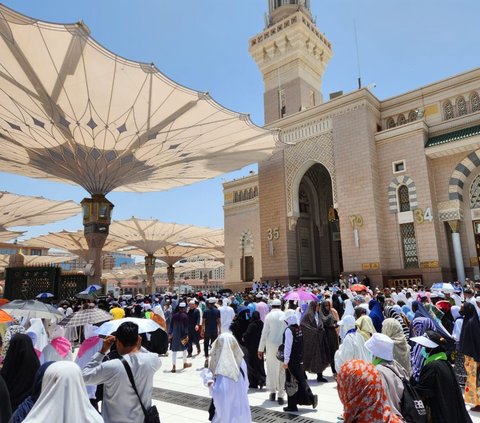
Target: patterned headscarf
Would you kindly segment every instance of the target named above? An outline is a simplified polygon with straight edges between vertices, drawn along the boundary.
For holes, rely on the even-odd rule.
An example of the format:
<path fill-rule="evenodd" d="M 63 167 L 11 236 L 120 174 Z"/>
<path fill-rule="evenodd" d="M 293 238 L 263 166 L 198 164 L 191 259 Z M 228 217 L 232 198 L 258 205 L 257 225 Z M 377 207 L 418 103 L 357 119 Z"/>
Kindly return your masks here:
<path fill-rule="evenodd" d="M 400 312 L 394 307 L 396 306 L 389 306 L 385 308 L 385 317 L 387 318 L 391 318 L 396 320 L 400 323 L 403 332 L 407 341 L 409 340 L 409 328 L 402 316 L 401 310 Z"/>
<path fill-rule="evenodd" d="M 8 350 L 11 338 L 16 334 L 23 334 L 25 333 L 25 329 L 22 325 L 18 324 L 11 324 L 13 325 L 9 326 L 5 334 L 3 341 L 3 346 L 0 355 L 3 359 L 6 355 L 7 351 Z"/>
<path fill-rule="evenodd" d="M 373 365 L 362 360 L 351 360 L 342 365 L 337 375 L 338 393 L 340 399 L 344 407 L 344 423 L 401 423 L 401 421 L 392 411 L 388 403 L 380 374 Z"/>
<path fill-rule="evenodd" d="M 431 318 L 423 317 L 416 317 L 412 322 L 411 326 L 411 330 L 410 337 L 415 337 L 424 335 L 427 330 L 435 330 L 435 326 Z M 412 349 L 410 353 L 411 357 L 412 371 L 412 376 L 415 380 L 419 380 L 420 373 L 425 359 L 421 353 L 422 347 L 421 345 L 416 343 Z"/>
<path fill-rule="evenodd" d="M 243 353 L 238 343 L 233 335 L 228 332 L 223 332 L 212 345 L 210 353 L 210 363 L 209 368 L 214 375 L 222 375 L 234 380 L 236 382 L 239 377 L 241 362 L 243 358 Z"/>

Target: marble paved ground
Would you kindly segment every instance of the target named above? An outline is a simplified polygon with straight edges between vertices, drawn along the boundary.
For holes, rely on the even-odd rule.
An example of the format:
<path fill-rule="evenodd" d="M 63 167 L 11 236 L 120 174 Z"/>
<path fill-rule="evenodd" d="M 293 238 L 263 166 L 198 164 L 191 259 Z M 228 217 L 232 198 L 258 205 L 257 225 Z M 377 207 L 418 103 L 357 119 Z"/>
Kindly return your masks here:
<path fill-rule="evenodd" d="M 154 402 L 158 407 L 162 423 L 208 423 L 208 405 L 210 400 L 208 390 L 203 384 L 200 375 L 204 361 L 203 354 L 188 360 L 194 364 L 189 368 L 184 370 L 182 360 L 177 360 L 177 373 L 173 374 L 170 371 L 172 366 L 171 357 L 162 357 L 162 367 L 154 376 Z M 310 407 L 299 408 L 299 413 L 283 413 L 283 407 L 267 399 L 269 395 L 265 388 L 261 391 L 257 390 L 250 390 L 248 395 L 250 404 L 252 408 L 252 418 L 255 423 L 282 423 L 286 422 L 297 423 L 337 423 L 337 416 L 341 415 L 342 407 L 336 391 L 336 385 L 328 369 L 325 373 L 329 383 L 317 383 L 313 374 L 309 376 L 309 383 L 314 394 L 319 396 L 318 408 L 314 410 Z M 480 413 L 471 413 L 473 423 L 480 423 Z"/>

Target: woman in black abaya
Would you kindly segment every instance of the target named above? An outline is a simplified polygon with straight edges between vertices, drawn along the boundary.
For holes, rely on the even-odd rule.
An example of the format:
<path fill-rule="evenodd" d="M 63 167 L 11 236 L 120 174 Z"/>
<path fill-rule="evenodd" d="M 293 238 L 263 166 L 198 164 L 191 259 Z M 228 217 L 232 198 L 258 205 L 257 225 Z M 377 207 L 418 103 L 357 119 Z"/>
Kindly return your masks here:
<path fill-rule="evenodd" d="M 23 334 L 15 334 L 10 341 L 9 347 L 6 353 L 4 364 L 0 374 L 4 379 L 10 394 L 10 400 L 12 412 L 21 404 L 26 397 L 30 395 L 36 373 L 40 366 L 39 360 L 33 346 L 31 338 L 27 335 Z"/>
<path fill-rule="evenodd" d="M 263 359 L 260 359 L 257 354 L 263 327 L 263 322 L 261 321 L 259 312 L 254 311 L 246 332 L 243 335 L 243 340 L 248 352 L 247 360 L 249 387 L 257 389 L 258 388 L 262 389 L 266 382 L 266 377 Z"/>

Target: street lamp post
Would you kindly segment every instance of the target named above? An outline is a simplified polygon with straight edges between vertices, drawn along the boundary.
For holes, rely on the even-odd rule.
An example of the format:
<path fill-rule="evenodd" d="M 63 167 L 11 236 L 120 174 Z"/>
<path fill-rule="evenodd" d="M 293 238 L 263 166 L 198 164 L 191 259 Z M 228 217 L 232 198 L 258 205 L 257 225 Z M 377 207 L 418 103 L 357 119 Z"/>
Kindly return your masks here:
<path fill-rule="evenodd" d="M 106 199 L 104 195 L 99 194 L 95 194 L 90 198 L 85 198 L 81 201 L 83 216 L 84 233 L 89 249 L 87 270 L 88 284 L 100 283 L 102 268 L 102 249 L 108 236 L 111 219 L 111 212 L 114 205 Z"/>

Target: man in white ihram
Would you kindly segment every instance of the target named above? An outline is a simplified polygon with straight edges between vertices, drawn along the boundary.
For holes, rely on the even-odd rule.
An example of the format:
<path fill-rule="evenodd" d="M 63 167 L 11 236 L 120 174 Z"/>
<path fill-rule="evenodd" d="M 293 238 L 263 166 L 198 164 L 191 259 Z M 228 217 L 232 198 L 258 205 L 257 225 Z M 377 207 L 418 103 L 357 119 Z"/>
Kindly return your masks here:
<path fill-rule="evenodd" d="M 267 388 L 270 393 L 269 400 L 274 402 L 278 391 L 278 401 L 279 405 L 283 405 L 284 401 L 283 397 L 285 392 L 285 370 L 283 367 L 283 363 L 276 358 L 276 353 L 280 344 L 282 343 L 283 335 L 286 326 L 284 320 L 284 314 L 281 310 L 281 300 L 275 299 L 271 302 L 272 310 L 266 315 L 258 350 L 258 354 L 259 358 L 263 358 L 265 349 L 266 351 L 267 381 L 266 382 Z"/>
<path fill-rule="evenodd" d="M 217 309 L 220 311 L 221 329 L 221 333 L 230 332 L 230 326 L 235 316 L 235 313 L 232 307 L 230 307 L 230 300 L 226 298 L 222 298 L 222 306 Z"/>
<path fill-rule="evenodd" d="M 93 385 L 104 384 L 104 396 L 102 404 L 102 416 L 105 423 L 144 423 L 145 416 L 137 396 L 130 382 L 125 368 L 121 360 L 115 359 L 101 362 L 115 341 L 118 354 L 125 359 L 131 368 L 137 390 L 145 408 L 148 409 L 152 406 L 153 374 L 162 366 L 158 355 L 141 349 L 141 338 L 138 334 L 138 325 L 131 322 L 125 322 L 120 325 L 116 332 L 116 336 L 107 336 L 100 351 L 93 356 L 91 360 L 82 371 L 84 381 L 86 385 Z"/>

